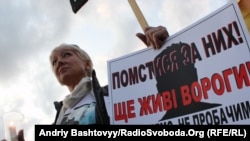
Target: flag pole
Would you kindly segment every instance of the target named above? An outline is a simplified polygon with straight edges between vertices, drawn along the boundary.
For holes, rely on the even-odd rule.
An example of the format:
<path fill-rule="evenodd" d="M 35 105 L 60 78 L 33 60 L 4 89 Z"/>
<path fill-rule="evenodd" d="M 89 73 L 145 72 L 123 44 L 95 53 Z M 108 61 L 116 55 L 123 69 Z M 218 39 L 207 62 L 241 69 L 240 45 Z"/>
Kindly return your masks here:
<path fill-rule="evenodd" d="M 136 0 L 128 0 L 129 3 L 138 21 L 143 31 L 145 32 L 145 28 L 148 27 L 148 24 L 143 15 L 136 2 Z"/>

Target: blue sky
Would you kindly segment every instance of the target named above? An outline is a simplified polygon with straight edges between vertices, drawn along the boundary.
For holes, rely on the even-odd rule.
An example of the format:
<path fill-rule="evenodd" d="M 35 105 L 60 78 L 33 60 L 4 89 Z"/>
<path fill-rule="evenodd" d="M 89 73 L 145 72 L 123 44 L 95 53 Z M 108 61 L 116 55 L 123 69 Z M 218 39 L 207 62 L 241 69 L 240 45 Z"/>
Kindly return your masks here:
<path fill-rule="evenodd" d="M 28 0 L 23 1 L 19 0 L 2 0 L 0 3 L 0 63 L 1 67 L 0 72 L 0 118 L 2 119 L 3 112 L 16 111 L 22 112 L 25 116 L 24 125 L 26 140 L 31 141 L 34 139 L 34 124 L 49 124 L 53 122 L 55 111 L 53 105 L 54 101 L 63 99 L 68 93 L 68 89 L 58 83 L 51 70 L 49 62 L 50 51 L 56 46 L 62 43 L 73 43 L 78 45 L 88 52 L 93 60 L 97 75 L 100 80 L 101 85 L 105 85 L 108 83 L 107 62 L 108 60 L 145 48 L 145 45 L 134 35 L 138 32 L 142 32 L 141 28 L 127 0 L 89 0 L 76 14 L 72 11 L 69 0 L 44 0 L 40 1 Z M 136 0 L 150 27 L 161 25 L 166 26 L 171 35 L 181 30 L 225 4 L 229 0 L 204 0 L 200 1 L 194 0 L 146 0 Z M 3 123 L 0 122 L 0 136 L 3 136 Z"/>

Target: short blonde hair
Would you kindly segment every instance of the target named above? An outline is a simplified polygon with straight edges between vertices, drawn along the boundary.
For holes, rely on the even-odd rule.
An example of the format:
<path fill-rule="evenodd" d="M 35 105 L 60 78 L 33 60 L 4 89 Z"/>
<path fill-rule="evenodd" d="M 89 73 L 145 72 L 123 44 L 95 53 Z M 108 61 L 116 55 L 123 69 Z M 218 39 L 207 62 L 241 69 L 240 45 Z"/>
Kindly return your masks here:
<path fill-rule="evenodd" d="M 66 48 L 74 52 L 83 62 L 85 61 L 89 61 L 90 69 L 88 73 L 86 74 L 90 76 L 92 75 L 93 68 L 93 64 L 92 60 L 87 52 L 82 49 L 77 45 L 73 44 L 69 44 L 63 43 L 62 44 L 58 46 L 53 49 L 50 56 L 50 61 L 52 58 L 52 53 L 57 50 L 62 48 Z M 51 64 L 52 66 L 52 63 Z"/>

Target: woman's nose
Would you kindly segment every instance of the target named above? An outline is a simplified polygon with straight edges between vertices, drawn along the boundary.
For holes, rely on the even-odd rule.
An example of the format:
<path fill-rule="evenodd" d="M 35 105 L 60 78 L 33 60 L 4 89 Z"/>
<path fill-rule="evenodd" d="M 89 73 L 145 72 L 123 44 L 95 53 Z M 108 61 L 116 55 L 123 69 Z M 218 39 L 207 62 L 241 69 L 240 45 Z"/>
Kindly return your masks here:
<path fill-rule="evenodd" d="M 59 58 L 57 61 L 57 66 L 63 65 L 64 63 L 64 59 L 63 58 Z"/>

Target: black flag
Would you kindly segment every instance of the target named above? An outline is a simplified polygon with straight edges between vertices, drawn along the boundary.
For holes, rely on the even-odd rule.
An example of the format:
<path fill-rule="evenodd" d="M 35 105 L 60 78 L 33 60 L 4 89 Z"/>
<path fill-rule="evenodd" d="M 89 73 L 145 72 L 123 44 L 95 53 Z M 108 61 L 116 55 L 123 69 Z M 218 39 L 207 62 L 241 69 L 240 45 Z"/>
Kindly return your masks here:
<path fill-rule="evenodd" d="M 74 13 L 77 13 L 78 11 L 88 0 L 70 0 L 71 6 Z"/>

